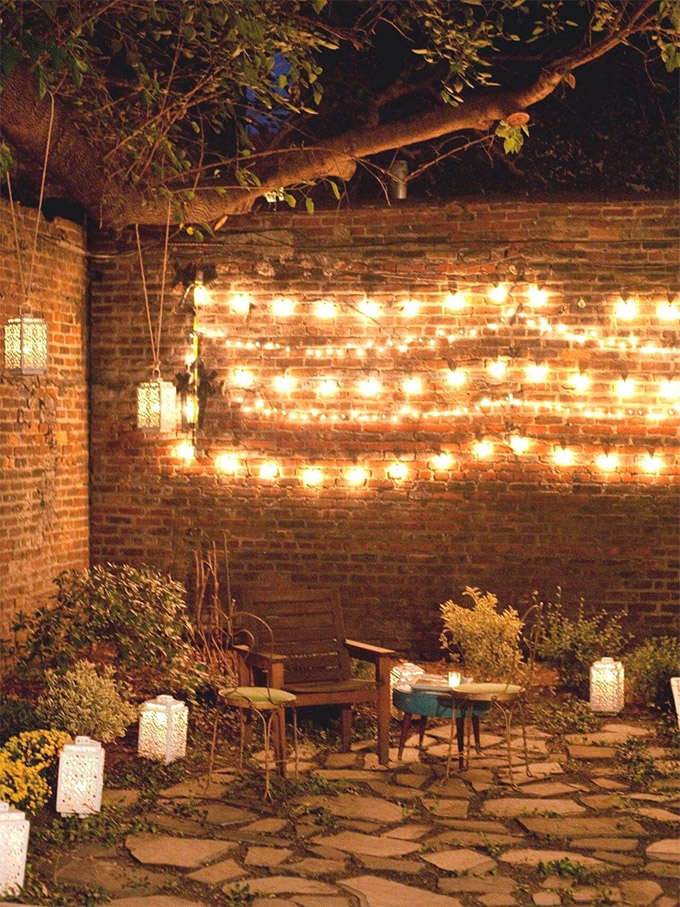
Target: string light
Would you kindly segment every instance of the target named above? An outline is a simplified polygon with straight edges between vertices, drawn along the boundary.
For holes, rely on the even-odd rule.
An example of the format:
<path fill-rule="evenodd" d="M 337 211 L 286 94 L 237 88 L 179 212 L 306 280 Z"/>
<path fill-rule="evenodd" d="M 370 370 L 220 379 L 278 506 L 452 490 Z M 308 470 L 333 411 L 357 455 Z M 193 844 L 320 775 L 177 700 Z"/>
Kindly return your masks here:
<path fill-rule="evenodd" d="M 289 394 L 296 385 L 296 381 L 292 374 L 284 373 L 274 377 L 273 382 L 275 389 L 281 393 Z"/>
<path fill-rule="evenodd" d="M 375 319 L 379 318 L 382 313 L 381 306 L 376 301 L 369 298 L 366 298 L 358 303 L 357 309 L 368 318 Z"/>
<path fill-rule="evenodd" d="M 517 455 L 523 454 L 527 451 L 530 445 L 530 441 L 528 437 L 517 435 L 512 435 L 509 442 L 512 449 Z"/>
<path fill-rule="evenodd" d="M 466 308 L 469 304 L 467 296 L 465 293 L 459 290 L 453 293 L 448 293 L 445 298 L 444 303 L 445 308 L 451 311 L 461 311 Z"/>
<path fill-rule="evenodd" d="M 422 379 L 418 376 L 408 376 L 403 380 L 402 385 L 405 394 L 410 395 L 416 395 L 422 393 L 423 389 Z"/>
<path fill-rule="evenodd" d="M 318 394 L 323 397 L 329 397 L 333 396 L 339 391 L 339 383 L 333 379 L 323 379 L 318 386 Z"/>
<path fill-rule="evenodd" d="M 505 302 L 508 298 L 509 290 L 506 284 L 500 283 L 491 287 L 488 292 L 488 297 L 491 302 L 500 304 Z"/>
<path fill-rule="evenodd" d="M 240 368 L 234 371 L 233 376 L 233 384 L 243 389 L 251 388 L 255 381 L 254 373 L 246 369 Z"/>
<path fill-rule="evenodd" d="M 367 470 L 360 466 L 352 466 L 345 472 L 345 479 L 347 483 L 353 486 L 358 486 L 363 485 L 367 482 L 368 476 Z"/>
<path fill-rule="evenodd" d="M 246 315 L 250 312 L 251 304 L 251 300 L 248 294 L 239 294 L 232 297 L 230 301 L 230 307 L 235 314 Z"/>
<path fill-rule="evenodd" d="M 335 317 L 337 313 L 337 309 L 335 304 L 328 300 L 319 300 L 314 307 L 314 315 L 318 318 L 327 320 Z"/>
<path fill-rule="evenodd" d="M 658 474 L 660 472 L 664 465 L 663 459 L 659 456 L 655 454 L 647 452 L 641 459 L 640 463 L 642 468 L 645 472 Z"/>
<path fill-rule="evenodd" d="M 267 480 L 273 480 L 277 478 L 279 474 L 279 468 L 277 463 L 273 461 L 265 461 L 260 466 L 259 472 L 260 478 Z"/>
<path fill-rule="evenodd" d="M 544 363 L 529 363 L 525 369 L 525 373 L 527 380 L 533 383 L 541 383 L 546 380 L 548 373 L 548 366 Z"/>
<path fill-rule="evenodd" d="M 324 480 L 324 474 L 322 469 L 318 467 L 309 467 L 304 470 L 302 478 L 305 485 L 313 487 L 316 487 L 322 484 Z"/>
<path fill-rule="evenodd" d="M 467 375 L 464 369 L 458 368 L 448 369 L 446 376 L 447 382 L 452 386 L 458 388 L 464 386 L 467 380 Z"/>
<path fill-rule="evenodd" d="M 559 466 L 571 466 L 574 462 L 574 454 L 572 450 L 566 447 L 559 447 L 554 450 L 553 455 L 554 462 Z"/>
<path fill-rule="evenodd" d="M 616 391 L 619 397 L 623 399 L 627 399 L 632 398 L 635 394 L 636 387 L 635 382 L 631 377 L 621 377 L 616 384 Z"/>
<path fill-rule="evenodd" d="M 590 378 L 585 372 L 576 372 L 571 376 L 570 383 L 576 391 L 583 392 L 589 388 L 590 384 Z"/>
<path fill-rule="evenodd" d="M 493 445 L 491 442 L 484 440 L 480 440 L 474 444 L 473 448 L 475 455 L 478 459 L 484 459 L 490 456 L 493 452 Z"/>
<path fill-rule="evenodd" d="M 273 300 L 272 305 L 272 313 L 278 317 L 286 317 L 292 315 L 295 310 L 295 303 L 290 298 L 278 297 Z"/>
<path fill-rule="evenodd" d="M 413 317 L 417 316 L 420 310 L 420 303 L 417 299 L 409 298 L 404 301 L 402 306 L 403 314 L 407 317 Z"/>
<path fill-rule="evenodd" d="M 616 317 L 622 320 L 632 320 L 636 318 L 638 311 L 638 307 L 637 300 L 633 297 L 622 297 L 616 302 L 615 309 L 615 313 Z"/>
<path fill-rule="evenodd" d="M 451 455 L 445 452 L 440 452 L 432 457 L 430 464 L 431 468 L 437 471 L 446 471 L 452 466 L 453 462 Z"/>
<path fill-rule="evenodd" d="M 661 386 L 661 394 L 667 399 L 674 400 L 680 398 L 680 379 L 666 379 Z"/>
<path fill-rule="evenodd" d="M 400 461 L 396 461 L 387 468 L 387 476 L 394 481 L 404 481 L 408 476 L 409 470 L 405 463 Z"/>
<path fill-rule="evenodd" d="M 598 467 L 599 468 L 604 471 L 612 471 L 616 469 L 618 465 L 618 456 L 614 453 L 606 452 L 601 454 L 596 458 L 595 462 Z"/>
<path fill-rule="evenodd" d="M 195 451 L 193 444 L 186 440 L 183 441 L 177 446 L 176 451 L 177 457 L 184 460 L 188 463 L 194 459 Z"/>
<path fill-rule="evenodd" d="M 199 277 L 197 277 L 193 285 L 193 300 L 194 306 L 199 307 L 205 306 L 208 304 L 210 295 L 208 289 Z"/>
<path fill-rule="evenodd" d="M 527 289 L 527 299 L 530 304 L 535 307 L 542 307 L 547 303 L 549 296 L 548 291 L 539 287 L 537 284 L 531 284 Z"/>
<path fill-rule="evenodd" d="M 215 465 L 218 470 L 229 475 L 236 475 L 239 470 L 239 460 L 234 456 L 226 453 L 217 456 L 215 460 Z"/>
<path fill-rule="evenodd" d="M 674 302 L 669 300 L 658 303 L 656 311 L 658 318 L 664 321 L 675 321 L 680 319 L 680 307 Z"/>
<path fill-rule="evenodd" d="M 498 380 L 503 378 L 507 370 L 507 362 L 504 360 L 499 358 L 490 362 L 487 368 L 490 375 L 494 378 Z"/>
<path fill-rule="evenodd" d="M 359 382 L 359 389 L 362 395 L 368 397 L 374 397 L 379 394 L 382 386 L 380 381 L 372 376 L 364 379 Z"/>

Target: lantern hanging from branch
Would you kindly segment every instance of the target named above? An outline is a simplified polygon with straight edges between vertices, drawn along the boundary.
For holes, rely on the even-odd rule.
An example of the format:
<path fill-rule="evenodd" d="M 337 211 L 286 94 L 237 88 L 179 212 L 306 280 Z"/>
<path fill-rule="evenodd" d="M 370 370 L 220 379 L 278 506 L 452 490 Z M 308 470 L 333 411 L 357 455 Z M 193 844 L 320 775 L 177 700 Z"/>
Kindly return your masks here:
<path fill-rule="evenodd" d="M 146 701 L 141 707 L 139 726 L 138 756 L 168 764 L 186 755 L 186 746 L 188 722 L 188 709 L 186 704 L 168 695 L 159 695 L 155 699 Z"/>
<path fill-rule="evenodd" d="M 137 389 L 137 427 L 148 432 L 173 432 L 176 427 L 176 388 L 172 382 L 162 380 L 159 373 L 150 380 L 139 385 Z"/>
<path fill-rule="evenodd" d="M 7 370 L 16 375 L 43 375 L 48 369 L 48 333 L 47 324 L 42 318 L 26 316 L 22 314 L 17 318 L 10 319 L 5 327 L 5 366 Z"/>
<path fill-rule="evenodd" d="M 593 712 L 613 715 L 619 713 L 624 707 L 624 668 L 621 662 L 616 662 L 612 657 L 604 657 L 592 664 L 590 671 L 590 707 Z"/>
<path fill-rule="evenodd" d="M 61 814 L 75 814 L 83 817 L 100 811 L 101 807 L 105 753 L 101 743 L 86 736 L 77 736 L 74 743 L 66 744 L 62 749 L 59 762 L 56 809 Z"/>
<path fill-rule="evenodd" d="M 24 812 L 11 808 L 8 803 L 0 801 L 0 896 L 15 895 L 23 888 L 26 862 L 30 823 L 25 817 Z"/>

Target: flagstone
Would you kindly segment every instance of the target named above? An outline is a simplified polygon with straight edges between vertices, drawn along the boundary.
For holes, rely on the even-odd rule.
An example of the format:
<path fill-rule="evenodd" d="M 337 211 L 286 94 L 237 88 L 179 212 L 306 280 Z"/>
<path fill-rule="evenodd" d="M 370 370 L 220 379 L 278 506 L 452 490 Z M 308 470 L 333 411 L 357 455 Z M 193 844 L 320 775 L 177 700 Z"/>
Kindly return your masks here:
<path fill-rule="evenodd" d="M 506 833 L 508 830 L 505 824 L 499 821 L 488 819 L 478 819 L 457 819 L 447 820 L 439 824 L 451 829 L 459 829 L 465 831 L 476 831 L 488 833 L 491 832 Z"/>
<path fill-rule="evenodd" d="M 338 825 L 356 831 L 362 832 L 368 834 L 379 834 L 382 830 L 382 826 L 384 823 L 371 822 L 363 820 L 345 819 L 338 817 Z"/>
<path fill-rule="evenodd" d="M 570 758 L 574 759 L 590 761 L 591 760 L 612 760 L 615 755 L 615 747 L 601 746 L 569 745 L 567 749 Z"/>
<path fill-rule="evenodd" d="M 376 772 L 368 770 L 347 768 L 349 769 L 317 769 L 314 773 L 315 776 L 330 781 L 368 781 L 375 780 L 376 776 Z"/>
<path fill-rule="evenodd" d="M 200 815 L 205 817 L 207 823 L 214 825 L 225 826 L 241 824 L 258 819 L 256 814 L 250 811 L 236 807 L 221 803 L 209 803 L 200 806 Z"/>
<path fill-rule="evenodd" d="M 669 862 L 673 862 L 680 861 L 680 838 L 667 838 L 655 842 L 649 845 L 646 849 L 647 856 Z"/>
<path fill-rule="evenodd" d="M 638 858 L 620 852 L 604 851 L 597 850 L 592 853 L 594 857 L 603 861 L 603 862 L 617 865 L 625 867 L 636 866 L 640 865 L 642 861 Z"/>
<path fill-rule="evenodd" d="M 645 872 L 653 876 L 660 877 L 664 877 L 676 879 L 680 879 L 680 864 L 668 862 L 648 862 L 645 867 Z"/>
<path fill-rule="evenodd" d="M 250 866 L 264 867 L 266 868 L 278 865 L 292 855 L 292 850 L 285 848 L 279 848 L 263 846 L 249 846 L 243 865 Z"/>
<path fill-rule="evenodd" d="M 606 777 L 598 778 L 593 777 L 591 780 L 599 787 L 609 790 L 622 791 L 627 789 L 627 785 L 612 779 Z"/>
<path fill-rule="evenodd" d="M 307 857 L 297 862 L 278 867 L 280 872 L 288 872 L 306 877 L 329 876 L 341 874 L 346 871 L 346 864 L 343 853 L 343 860 L 332 860 L 315 857 Z"/>
<path fill-rule="evenodd" d="M 267 817 L 255 821 L 245 826 L 242 830 L 244 832 L 268 835 L 280 832 L 288 823 L 286 819 L 271 817 Z"/>
<path fill-rule="evenodd" d="M 442 778 L 433 783 L 428 790 L 428 793 L 443 797 L 468 799 L 472 796 L 467 784 L 459 778 Z"/>
<path fill-rule="evenodd" d="M 647 736 L 649 733 L 649 729 L 643 727 L 617 722 L 607 722 L 602 729 L 604 731 L 624 734 L 627 736 Z"/>
<path fill-rule="evenodd" d="M 415 774 L 411 772 L 402 772 L 396 774 L 394 779 L 397 784 L 413 788 L 421 788 L 428 780 L 427 776 Z"/>
<path fill-rule="evenodd" d="M 372 872 L 392 872 L 410 875 L 416 875 L 422 872 L 426 868 L 423 864 L 413 860 L 375 857 L 367 855 L 358 855 L 357 858 L 364 867 Z"/>
<path fill-rule="evenodd" d="M 378 877 L 369 875 L 365 875 L 344 880 L 338 884 L 360 898 L 363 907 L 392 907 L 396 904 L 411 905 L 419 907 L 460 907 L 460 902 L 454 898 Z"/>
<path fill-rule="evenodd" d="M 444 799 L 433 799 L 431 800 L 423 800 L 423 804 L 433 815 L 444 818 L 454 818 L 461 819 L 466 817 L 469 804 L 467 800 Z"/>
<path fill-rule="evenodd" d="M 646 792 L 648 793 L 633 793 L 629 794 L 629 799 L 637 801 L 653 802 L 658 803 L 662 802 L 667 803 L 672 799 L 667 795 L 657 794 Z"/>
<path fill-rule="evenodd" d="M 551 835 L 559 834 L 560 837 L 574 838 L 600 836 L 645 836 L 645 831 L 641 824 L 627 816 L 618 815 L 611 818 L 589 817 L 584 818 L 574 817 L 565 817 L 557 826 L 554 820 L 538 817 L 519 818 L 519 822 L 529 831 L 536 834 Z"/>
<path fill-rule="evenodd" d="M 128 897 L 121 899 L 116 899 L 109 902 L 112 907 L 209 907 L 203 902 L 177 897 L 163 894 L 165 895 L 155 895 L 148 897 Z"/>
<path fill-rule="evenodd" d="M 357 760 L 357 754 L 350 752 L 348 753 L 333 753 L 329 754 L 324 763 L 325 767 L 331 769 L 355 767 Z"/>
<path fill-rule="evenodd" d="M 139 800 L 140 794 L 139 790 L 125 789 L 105 789 L 102 794 L 102 806 L 106 806 L 118 808 L 125 808 L 134 805 Z"/>
<path fill-rule="evenodd" d="M 456 844 L 470 846 L 484 847 L 488 845 L 508 845 L 521 842 L 522 838 L 508 834 L 475 832 L 471 831 L 452 830 L 428 839 L 428 844 Z"/>
<path fill-rule="evenodd" d="M 486 800 L 482 808 L 483 812 L 500 817 L 514 817 L 541 814 L 551 814 L 559 816 L 569 816 L 581 814 L 586 812 L 585 808 L 572 800 L 547 798 L 543 799 L 528 799 L 517 797 L 506 797 L 508 798 Z"/>
<path fill-rule="evenodd" d="M 421 847 L 418 843 L 368 835 L 348 831 L 344 831 L 334 835 L 317 837 L 314 842 L 354 854 L 365 854 L 373 856 L 389 857 L 400 856 L 416 851 Z"/>
<path fill-rule="evenodd" d="M 132 865 L 121 865 L 112 861 L 81 857 L 69 857 L 57 865 L 54 871 L 54 878 L 62 884 L 104 889 L 109 894 L 120 894 L 147 889 L 152 891 L 161 887 L 168 882 L 164 874 Z"/>
<path fill-rule="evenodd" d="M 465 848 L 460 848 L 419 855 L 422 859 L 442 870 L 454 873 L 458 875 L 468 873 L 474 875 L 484 874 L 494 871 L 497 866 L 496 861 L 489 857 L 476 851 Z"/>
<path fill-rule="evenodd" d="M 590 886 L 586 886 L 582 887 L 575 887 L 571 889 L 570 894 L 571 899 L 575 902 L 588 904 L 598 900 L 602 900 L 603 896 L 599 889 Z"/>
<path fill-rule="evenodd" d="M 210 885 L 218 885 L 228 880 L 238 878 L 243 879 L 245 874 L 242 867 L 232 859 L 227 859 L 192 872 L 187 875 L 187 878 Z"/>
<path fill-rule="evenodd" d="M 655 807 L 640 807 L 635 810 L 635 814 L 644 816 L 658 822 L 665 822 L 680 823 L 680 814 L 674 813 L 666 809 Z"/>
<path fill-rule="evenodd" d="M 590 746 L 601 744 L 609 745 L 613 746 L 618 743 L 626 741 L 630 735 L 622 732 L 613 731 L 609 732 L 603 731 L 591 733 L 587 732 L 581 733 L 566 734 L 562 738 L 566 743 L 579 745 Z"/>
<path fill-rule="evenodd" d="M 375 792 L 386 798 L 401 801 L 419 799 L 423 797 L 425 792 L 422 790 L 382 782 L 373 778 L 368 783 L 369 787 Z"/>
<path fill-rule="evenodd" d="M 305 895 L 295 895 L 295 904 L 301 907 L 354 907 L 346 897 L 338 896 L 329 897 L 327 896 Z M 261 905 L 263 907 L 276 907 L 275 903 L 269 900 Z"/>
<path fill-rule="evenodd" d="M 211 799 L 218 800 L 225 796 L 228 790 L 228 786 L 224 784 L 208 779 L 204 777 L 178 783 L 160 792 L 161 798 L 180 799 Z"/>
<path fill-rule="evenodd" d="M 620 795 L 608 793 L 610 794 L 593 794 L 579 797 L 579 801 L 590 809 L 601 811 L 605 811 L 615 808 L 620 808 L 624 805 Z"/>
<path fill-rule="evenodd" d="M 148 833 L 136 836 L 128 835 L 125 840 L 125 845 L 135 859 L 144 864 L 173 866 L 181 868 L 194 869 L 209 861 L 214 860 L 224 855 L 233 848 L 233 843 L 211 839 L 183 838 Z"/>
<path fill-rule="evenodd" d="M 164 813 L 149 813 L 143 817 L 153 826 L 154 831 L 159 830 L 174 834 L 198 836 L 204 835 L 206 831 L 205 825 L 197 819 L 192 819 L 179 815 L 171 815 Z"/>
<path fill-rule="evenodd" d="M 511 907 L 517 903 L 517 900 L 510 894 L 490 893 L 479 897 L 476 900 L 487 907 Z"/>
<path fill-rule="evenodd" d="M 385 837 L 394 838 L 402 840 L 417 840 L 432 830 L 433 825 L 417 824 L 409 824 L 389 830 L 382 835 Z"/>
<path fill-rule="evenodd" d="M 560 895 L 552 891 L 540 891 L 532 894 L 532 899 L 536 907 L 556 907 L 561 904 L 561 899 Z"/>
<path fill-rule="evenodd" d="M 342 818 L 372 820 L 379 823 L 393 824 L 404 820 L 403 809 L 395 804 L 381 798 L 347 793 L 341 793 L 337 797 L 319 796 L 304 797 L 303 804 L 313 807 L 322 807 L 334 815 Z"/>
<path fill-rule="evenodd" d="M 509 894 L 516 889 L 516 883 L 510 876 L 464 876 L 439 878 L 438 887 L 448 893 L 486 893 Z"/>
<path fill-rule="evenodd" d="M 587 838 L 576 839 L 571 842 L 574 847 L 578 849 L 582 848 L 595 850 L 620 851 L 632 851 L 636 849 L 639 842 L 637 838 L 615 837 L 589 837 Z"/>
<path fill-rule="evenodd" d="M 650 879 L 636 879 L 634 880 L 625 880 L 620 883 L 620 887 L 623 898 L 626 904 L 642 907 L 651 903 L 659 896 L 663 894 L 663 890 L 659 883 Z"/>
<path fill-rule="evenodd" d="M 500 861 L 519 866 L 523 865 L 536 866 L 540 863 L 546 864 L 566 859 L 592 869 L 606 869 L 605 864 L 601 861 L 591 857 L 568 851 L 560 850 L 544 850 L 529 848 L 510 849 L 499 857 Z"/>
<path fill-rule="evenodd" d="M 579 785 L 567 784 L 560 781 L 539 781 L 527 784 L 522 786 L 522 793 L 530 794 L 531 796 L 546 797 L 553 797 L 562 794 L 573 794 L 582 789 Z"/>
<path fill-rule="evenodd" d="M 325 882 L 312 879 L 307 879 L 291 876 L 278 876 L 259 878 L 251 886 L 260 894 L 268 896 L 274 896 L 282 894 L 339 895 L 338 889 Z M 227 884 L 221 889 L 226 892 L 230 891 L 231 884 Z M 267 900 L 268 907 L 276 902 Z"/>

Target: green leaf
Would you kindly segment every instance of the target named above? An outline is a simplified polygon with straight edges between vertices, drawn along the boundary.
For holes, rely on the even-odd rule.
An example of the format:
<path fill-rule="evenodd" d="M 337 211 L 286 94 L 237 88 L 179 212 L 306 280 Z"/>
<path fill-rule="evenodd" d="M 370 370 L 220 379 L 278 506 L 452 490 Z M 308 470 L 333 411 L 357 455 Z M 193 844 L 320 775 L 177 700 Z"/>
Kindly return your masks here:
<path fill-rule="evenodd" d="M 294 208 L 296 207 L 297 201 L 295 197 L 289 193 L 284 190 L 283 195 L 283 200 L 287 203 L 289 207 Z"/>
<path fill-rule="evenodd" d="M 184 38 L 188 41 L 192 41 L 196 38 L 197 34 L 196 30 L 193 26 L 189 25 L 185 25 L 182 29 L 182 34 Z"/>
<path fill-rule="evenodd" d="M 306 209 L 309 214 L 313 214 L 315 209 L 314 202 L 310 197 L 305 197 L 305 205 Z"/>
<path fill-rule="evenodd" d="M 336 199 L 340 201 L 341 197 L 340 191 L 337 185 L 333 180 L 329 180 L 329 183 Z"/>

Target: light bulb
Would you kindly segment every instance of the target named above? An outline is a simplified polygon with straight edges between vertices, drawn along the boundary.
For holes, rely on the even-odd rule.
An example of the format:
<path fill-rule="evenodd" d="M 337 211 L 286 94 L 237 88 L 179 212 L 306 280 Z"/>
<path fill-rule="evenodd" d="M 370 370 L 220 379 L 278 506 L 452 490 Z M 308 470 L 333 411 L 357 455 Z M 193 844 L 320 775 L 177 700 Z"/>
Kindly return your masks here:
<path fill-rule="evenodd" d="M 368 377 L 359 382 L 359 389 L 362 395 L 367 397 L 376 396 L 380 393 L 381 387 L 380 381 L 376 378 L 372 377 Z"/>
<path fill-rule="evenodd" d="M 279 473 L 278 465 L 273 461 L 266 461 L 261 464 L 259 471 L 260 478 L 270 480 L 275 479 Z"/>
<path fill-rule="evenodd" d="M 284 374 L 278 375 L 274 377 L 273 382 L 275 389 L 281 393 L 289 394 L 296 384 L 295 378 L 291 374 L 285 373 Z"/>
<path fill-rule="evenodd" d="M 544 363 L 529 363 L 525 369 L 525 374 L 528 381 L 535 383 L 539 383 L 546 380 L 548 372 L 548 366 Z"/>
<path fill-rule="evenodd" d="M 309 467 L 303 471 L 303 481 L 305 485 L 314 487 L 322 484 L 324 479 L 324 472 L 318 467 Z"/>
<path fill-rule="evenodd" d="M 237 473 L 239 469 L 239 462 L 237 458 L 230 454 L 221 454 L 215 458 L 215 467 L 222 472 L 233 475 Z"/>
<path fill-rule="evenodd" d="M 255 378 L 254 374 L 250 371 L 246 369 L 237 369 L 233 375 L 233 383 L 237 386 L 246 389 L 250 387 L 254 384 Z"/>
<path fill-rule="evenodd" d="M 367 481 L 368 475 L 367 471 L 363 467 L 357 466 L 351 466 L 345 474 L 345 478 L 348 484 L 355 486 L 363 485 Z"/>
<path fill-rule="evenodd" d="M 246 315 L 250 312 L 251 302 L 250 297 L 246 294 L 239 294 L 232 297 L 230 301 L 230 307 L 235 314 Z"/>
<path fill-rule="evenodd" d="M 462 291 L 459 290 L 454 293 L 448 293 L 445 298 L 444 304 L 446 308 L 452 311 L 460 311 L 467 307 L 468 301 L 466 294 Z"/>
<path fill-rule="evenodd" d="M 193 424 L 196 420 L 196 410 L 197 408 L 195 399 L 192 397 L 188 397 L 184 403 L 183 407 L 184 417 L 189 424 Z"/>
<path fill-rule="evenodd" d="M 514 435 L 510 439 L 510 445 L 513 451 L 518 455 L 526 452 L 530 445 L 530 440 L 526 436 Z"/>
<path fill-rule="evenodd" d="M 497 359 L 488 364 L 488 371 L 491 376 L 496 379 L 501 379 L 505 374 L 507 370 L 507 364 L 505 360 L 501 359 Z"/>
<path fill-rule="evenodd" d="M 436 471 L 445 471 L 449 469 L 454 461 L 451 455 L 445 452 L 440 452 L 432 457 L 430 466 Z"/>
<path fill-rule="evenodd" d="M 615 310 L 616 317 L 623 320 L 633 320 L 637 315 L 638 309 L 637 300 L 633 297 L 628 297 L 624 298 L 623 296 L 616 302 Z"/>
<path fill-rule="evenodd" d="M 293 314 L 295 309 L 295 304 L 290 298 L 278 297 L 273 300 L 272 305 L 272 313 L 278 317 L 285 317 Z"/>
<path fill-rule="evenodd" d="M 530 304 L 536 307 L 544 306 L 548 300 L 549 295 L 547 290 L 540 288 L 535 284 L 531 284 L 527 289 L 527 299 Z"/>
<path fill-rule="evenodd" d="M 675 321 L 680 319 L 680 307 L 675 302 L 667 301 L 658 303 L 656 311 L 658 318 L 665 321 Z"/>
<path fill-rule="evenodd" d="M 611 471 L 617 468 L 618 462 L 618 456 L 614 453 L 601 453 L 596 459 L 596 464 L 602 471 Z"/>
<path fill-rule="evenodd" d="M 666 379 L 661 385 L 661 393 L 666 399 L 673 400 L 680 398 L 680 379 Z"/>
<path fill-rule="evenodd" d="M 664 464 L 662 458 L 655 454 L 647 453 L 641 458 L 641 465 L 644 471 L 650 473 L 658 473 L 662 469 Z"/>
<path fill-rule="evenodd" d="M 195 455 L 195 450 L 193 445 L 188 441 L 183 441 L 176 447 L 176 453 L 179 458 L 185 460 L 187 463 L 193 460 Z"/>
<path fill-rule="evenodd" d="M 369 298 L 367 298 L 358 303 L 357 307 L 360 312 L 367 317 L 377 319 L 382 313 L 381 306 L 375 301 Z"/>
<path fill-rule="evenodd" d="M 509 291 L 507 285 L 502 283 L 500 283 L 491 287 L 487 293 L 489 300 L 495 303 L 502 303 L 507 300 Z"/>
<path fill-rule="evenodd" d="M 449 369 L 446 374 L 447 382 L 454 387 L 460 388 L 467 382 L 467 374 L 463 369 L 459 368 Z"/>
<path fill-rule="evenodd" d="M 553 454 L 553 458 L 555 463 L 560 466 L 569 466 L 573 464 L 574 460 L 574 454 L 572 450 L 564 447 L 556 448 Z"/>
<path fill-rule="evenodd" d="M 338 382 L 332 379 L 323 379 L 318 386 L 318 395 L 325 397 L 329 397 L 333 396 L 338 392 L 339 388 Z"/>
<path fill-rule="evenodd" d="M 483 459 L 490 456 L 493 451 L 493 446 L 491 442 L 482 440 L 475 443 L 473 449 L 475 454 L 478 458 Z"/>
<path fill-rule="evenodd" d="M 578 372 L 571 376 L 570 382 L 574 389 L 581 392 L 587 390 L 590 385 L 590 378 L 583 372 Z"/>
<path fill-rule="evenodd" d="M 195 306 L 203 306 L 207 304 L 209 300 L 209 290 L 200 280 L 196 280 L 193 287 L 193 301 Z"/>
<path fill-rule="evenodd" d="M 403 481 L 408 475 L 408 468 L 404 462 L 398 461 L 390 465 L 387 470 L 387 476 L 396 481 Z"/>
<path fill-rule="evenodd" d="M 408 395 L 416 395 L 421 393 L 423 389 L 422 380 L 417 376 L 409 376 L 403 380 L 402 385 L 404 392 Z"/>
<path fill-rule="evenodd" d="M 403 302 L 402 307 L 403 314 L 407 317 L 415 317 L 419 313 L 420 307 L 420 303 L 417 299 L 409 298 Z"/>
<path fill-rule="evenodd" d="M 616 387 L 617 393 L 620 398 L 625 399 L 632 398 L 635 394 L 635 381 L 631 378 L 627 377 L 623 377 L 617 380 Z"/>
<path fill-rule="evenodd" d="M 314 315 L 319 318 L 324 319 L 329 319 L 335 317 L 337 309 L 334 303 L 328 300 L 321 300 L 314 306 Z"/>

